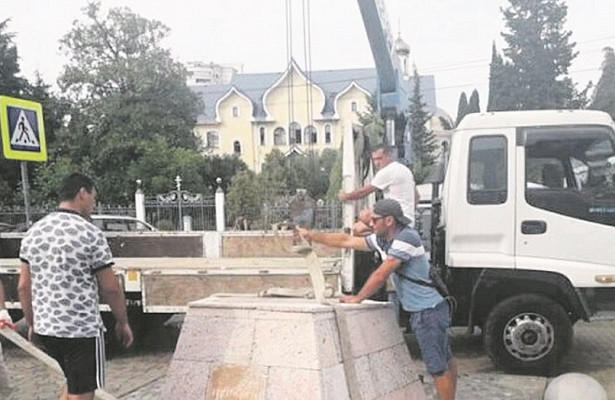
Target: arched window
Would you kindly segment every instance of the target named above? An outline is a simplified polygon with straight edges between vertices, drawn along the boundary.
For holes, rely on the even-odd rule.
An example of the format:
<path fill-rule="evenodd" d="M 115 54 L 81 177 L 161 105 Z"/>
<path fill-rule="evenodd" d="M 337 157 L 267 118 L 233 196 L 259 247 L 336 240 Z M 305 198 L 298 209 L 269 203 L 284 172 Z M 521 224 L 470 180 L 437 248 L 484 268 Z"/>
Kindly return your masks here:
<path fill-rule="evenodd" d="M 235 106 L 232 109 L 232 113 L 233 117 L 238 117 L 239 115 L 239 107 Z"/>
<path fill-rule="evenodd" d="M 236 140 L 233 144 L 233 151 L 234 155 L 240 156 L 241 154 L 241 146 L 240 142 Z"/>
<path fill-rule="evenodd" d="M 264 127 L 260 127 L 259 132 L 260 144 L 261 146 L 265 146 L 266 142 L 265 129 Z"/>
<path fill-rule="evenodd" d="M 286 133 L 284 129 L 285 128 L 279 127 L 274 130 L 274 145 L 286 145 Z"/>
<path fill-rule="evenodd" d="M 357 102 L 353 101 L 352 103 L 351 101 L 351 111 L 356 112 L 357 112 L 358 107 L 357 106 Z"/>
<path fill-rule="evenodd" d="M 302 142 L 301 137 L 302 139 L 302 134 L 301 125 L 296 122 L 294 122 L 290 124 L 289 129 L 289 136 L 290 134 L 289 143 L 292 144 L 301 144 Z"/>
<path fill-rule="evenodd" d="M 219 133 L 215 131 L 208 131 L 206 135 L 206 148 L 209 149 L 218 149 L 219 147 Z"/>
<path fill-rule="evenodd" d="M 329 144 L 332 142 L 331 131 L 331 127 L 328 123 L 326 126 L 325 124 L 325 143 Z"/>
<path fill-rule="evenodd" d="M 307 125 L 304 131 L 304 143 L 309 144 L 313 144 L 317 143 L 317 131 L 315 127 L 311 125 Z"/>

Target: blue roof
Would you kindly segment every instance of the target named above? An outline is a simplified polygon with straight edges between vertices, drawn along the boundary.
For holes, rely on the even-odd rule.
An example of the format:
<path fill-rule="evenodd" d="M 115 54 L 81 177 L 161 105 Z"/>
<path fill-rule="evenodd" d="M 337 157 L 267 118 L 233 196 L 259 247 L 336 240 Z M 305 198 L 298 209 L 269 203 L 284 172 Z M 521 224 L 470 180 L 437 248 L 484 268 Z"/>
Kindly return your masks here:
<path fill-rule="evenodd" d="M 268 73 L 238 74 L 234 76 L 229 84 L 204 86 L 193 86 L 189 88 L 202 99 L 204 106 L 201 113 L 197 118 L 197 123 L 211 123 L 215 121 L 215 108 L 217 101 L 230 91 L 233 87 L 252 101 L 254 110 L 253 116 L 258 119 L 265 118 L 262 100 L 265 93 L 285 72 Z M 325 106 L 321 111 L 324 116 L 334 115 L 334 101 L 337 95 L 345 89 L 353 82 L 373 95 L 377 93 L 378 85 L 376 68 L 363 68 L 361 69 L 327 70 L 307 72 L 302 72 L 311 81 L 322 89 L 325 95 Z M 421 89 L 423 96 L 423 102 L 427 105 L 426 110 L 431 113 L 436 112 L 435 81 L 433 75 L 421 76 Z M 406 93 L 410 96 L 413 90 L 413 78 L 402 82 L 406 89 Z"/>

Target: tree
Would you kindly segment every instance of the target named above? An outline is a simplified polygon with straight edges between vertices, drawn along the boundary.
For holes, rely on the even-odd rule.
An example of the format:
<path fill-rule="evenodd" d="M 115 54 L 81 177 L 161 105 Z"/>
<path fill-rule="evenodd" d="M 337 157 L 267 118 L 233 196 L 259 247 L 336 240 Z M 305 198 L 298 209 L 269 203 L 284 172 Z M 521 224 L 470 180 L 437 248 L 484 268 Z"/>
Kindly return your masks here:
<path fill-rule="evenodd" d="M 517 87 L 514 81 L 516 77 L 514 72 L 510 63 L 504 60 L 498 52 L 494 42 L 492 48 L 492 56 L 490 65 L 489 88 L 489 93 L 487 111 L 500 111 L 517 109 L 515 102 L 518 97 L 516 93 Z"/>
<path fill-rule="evenodd" d="M 0 22 L 0 95 L 14 97 L 20 97 L 20 96 L 27 84 L 26 80 L 18 76 L 20 72 L 17 49 L 12 40 L 14 35 L 7 32 L 9 19 Z M 20 181 L 20 169 L 18 161 L 0 158 L 0 203 L 5 204 L 16 204 L 19 196 L 16 196 L 16 190 Z"/>
<path fill-rule="evenodd" d="M 611 118 L 615 119 L 615 53 L 612 47 L 607 47 L 603 49 L 604 57 L 601 68 L 602 72 L 601 76 L 594 90 L 590 107 L 592 109 L 605 111 L 610 114 Z"/>
<path fill-rule="evenodd" d="M 474 113 L 479 113 L 480 111 L 480 103 L 478 90 L 474 89 L 470 97 L 468 104 L 467 110 L 467 114 Z"/>
<path fill-rule="evenodd" d="M 376 96 L 370 96 L 367 111 L 358 114 L 359 122 L 363 127 L 363 132 L 367 137 L 370 143 L 374 145 L 382 143 L 385 139 L 385 123 L 380 114 Z"/>
<path fill-rule="evenodd" d="M 295 176 L 295 172 L 291 167 L 290 161 L 279 149 L 275 148 L 266 156 L 261 168 L 261 176 L 264 192 L 264 201 L 271 201 L 280 196 L 287 195 L 296 188 L 295 184 L 296 180 Z"/>
<path fill-rule="evenodd" d="M 193 132 L 199 101 L 185 84 L 186 70 L 171 58 L 169 51 L 161 47 L 160 43 L 168 33 L 168 29 L 159 22 L 145 19 L 124 8 L 111 9 L 105 19 L 100 14 L 100 3 L 95 2 L 84 8 L 86 22 L 76 22 L 71 30 L 61 41 L 62 47 L 70 59 L 58 81 L 64 94 L 73 101 L 68 128 L 62 131 L 62 142 L 67 144 L 55 156 L 70 156 L 77 165 L 83 160 L 91 160 L 93 172 L 100 189 L 101 201 L 126 204 L 132 201 L 135 178 L 144 179 L 133 174 L 147 171 L 146 165 L 152 162 L 151 150 L 166 147 L 171 154 L 167 159 L 179 162 L 189 160 L 194 164 L 201 144 Z M 161 172 L 150 171 L 152 181 L 170 181 L 176 174 L 168 176 L 169 167 Z M 195 167 L 191 166 L 188 171 L 181 171 L 181 175 L 187 178 Z M 186 162 L 171 168 L 179 173 L 180 165 L 187 167 Z M 203 184 L 195 179 L 195 185 Z"/>
<path fill-rule="evenodd" d="M 263 187 L 260 181 L 257 177 L 255 173 L 249 170 L 244 170 L 239 172 L 232 178 L 226 198 L 229 220 L 233 221 L 238 217 L 243 217 L 253 221 L 257 220 L 260 216 L 261 212 L 263 193 Z"/>
<path fill-rule="evenodd" d="M 573 51 L 575 43 L 569 43 L 571 32 L 563 29 L 567 14 L 567 7 L 562 0 L 509 0 L 510 6 L 502 9 L 508 31 L 502 34 L 508 46 L 503 52 L 510 61 L 511 80 L 506 86 L 510 88 L 509 84 L 513 81 L 516 87 L 514 101 L 506 102 L 507 109 L 533 110 L 537 109 L 564 108 L 569 104 L 574 96 L 573 86 L 567 78 L 568 69 L 577 53 Z M 494 88 L 502 91 L 503 86 Z M 509 72 L 507 66 L 504 72 Z M 492 108 L 497 104 L 490 104 Z"/>
<path fill-rule="evenodd" d="M 426 105 L 423 101 L 421 92 L 420 77 L 415 66 L 413 78 L 414 84 L 412 98 L 411 96 L 408 112 L 408 118 L 410 122 L 412 130 L 412 141 L 413 159 L 414 163 L 413 168 L 416 183 L 422 183 L 427 178 L 436 159 L 435 151 L 437 147 L 435 136 L 432 131 L 428 129 L 426 125 L 430 118 L 430 116 L 425 110 Z"/>
<path fill-rule="evenodd" d="M 465 92 L 462 92 L 459 99 L 458 106 L 457 116 L 456 120 L 455 125 L 458 125 L 459 123 L 467 113 L 467 109 L 468 105 L 467 96 Z"/>

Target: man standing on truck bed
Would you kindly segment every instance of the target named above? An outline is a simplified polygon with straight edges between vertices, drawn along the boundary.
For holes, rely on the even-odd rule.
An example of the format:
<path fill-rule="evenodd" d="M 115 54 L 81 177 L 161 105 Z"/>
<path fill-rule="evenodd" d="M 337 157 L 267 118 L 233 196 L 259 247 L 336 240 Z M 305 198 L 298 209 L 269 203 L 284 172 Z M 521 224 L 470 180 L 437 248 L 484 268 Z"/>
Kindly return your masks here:
<path fill-rule="evenodd" d="M 430 266 L 420 237 L 416 231 L 407 225 L 411 222 L 404 215 L 401 207 L 397 201 L 390 199 L 382 199 L 375 203 L 371 216 L 370 226 L 373 233 L 363 238 L 342 233 L 325 233 L 299 228 L 297 233 L 308 240 L 339 248 L 350 248 L 362 251 L 373 251 L 380 247 L 388 256 L 369 277 L 359 292 L 355 295 L 342 297 L 340 303 L 360 303 L 371 295 L 386 282 L 389 276 L 393 274 L 397 296 L 403 308 L 411 314 L 411 327 L 416 336 L 427 370 L 434 378 L 434 383 L 440 400 L 451 400 L 455 398 L 457 375 L 457 364 L 453 357 L 448 338 L 448 330 L 450 323 L 449 304 L 434 287 L 419 284 L 416 281 L 430 283 L 429 271 Z"/>
<path fill-rule="evenodd" d="M 58 209 L 37 222 L 30 228 L 21 242 L 20 257 L 22 262 L 18 288 L 21 305 L 29 328 L 28 337 L 59 363 L 67 380 L 67 388 L 61 399 L 84 400 L 94 399 L 95 390 L 104 386 L 104 327 L 99 309 L 99 291 L 104 302 L 109 305 L 116 319 L 115 332 L 121 343 L 127 347 L 132 344 L 133 336 L 127 317 L 124 294 L 112 269 L 113 262 L 110 248 L 102 231 L 90 222 L 89 218 L 96 204 L 96 187 L 91 179 L 81 173 L 74 173 L 64 178 L 58 191 L 59 197 Z"/>
<path fill-rule="evenodd" d="M 397 201 L 400 205 L 406 218 L 410 220 L 410 226 L 414 226 L 415 215 L 415 202 L 419 200 L 412 171 L 404 165 L 392 159 L 390 147 L 384 143 L 376 146 L 372 149 L 372 161 L 374 166 L 377 171 L 371 182 L 351 192 L 347 193 L 341 191 L 338 197 L 341 202 L 360 199 L 365 197 L 376 190 L 381 190 L 385 198 L 389 198 Z M 370 233 L 370 215 L 369 210 L 363 210 L 360 215 L 359 219 L 353 228 L 354 232 L 359 235 Z"/>

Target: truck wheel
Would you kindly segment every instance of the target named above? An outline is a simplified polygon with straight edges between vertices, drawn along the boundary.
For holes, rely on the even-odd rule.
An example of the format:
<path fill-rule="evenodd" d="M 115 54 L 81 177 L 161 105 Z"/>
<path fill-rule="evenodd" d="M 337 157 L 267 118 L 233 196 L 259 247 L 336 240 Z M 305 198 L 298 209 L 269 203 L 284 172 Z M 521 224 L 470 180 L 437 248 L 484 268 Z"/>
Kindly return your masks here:
<path fill-rule="evenodd" d="M 510 297 L 496 305 L 490 313 L 485 324 L 484 335 L 484 343 L 485 351 L 496 365 L 506 370 L 520 371 L 542 375 L 555 375 L 559 360 L 569 347 L 573 334 L 571 320 L 561 306 L 545 296 L 532 294 Z"/>

